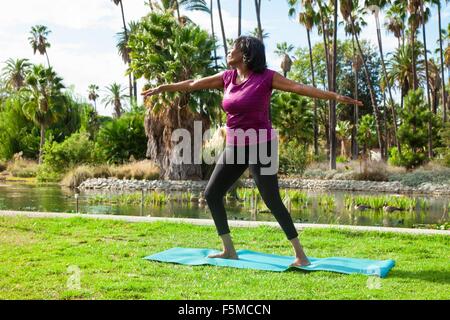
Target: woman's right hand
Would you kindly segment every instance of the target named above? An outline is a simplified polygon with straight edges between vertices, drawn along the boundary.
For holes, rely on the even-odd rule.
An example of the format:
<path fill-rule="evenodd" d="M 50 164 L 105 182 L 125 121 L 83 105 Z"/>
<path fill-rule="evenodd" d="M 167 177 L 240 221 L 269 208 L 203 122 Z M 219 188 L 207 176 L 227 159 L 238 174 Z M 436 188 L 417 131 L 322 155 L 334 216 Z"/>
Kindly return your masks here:
<path fill-rule="evenodd" d="M 162 91 L 161 87 L 159 85 L 158 87 L 152 88 L 146 90 L 141 92 L 141 95 L 145 96 L 144 97 L 144 98 L 150 96 L 161 93 Z"/>

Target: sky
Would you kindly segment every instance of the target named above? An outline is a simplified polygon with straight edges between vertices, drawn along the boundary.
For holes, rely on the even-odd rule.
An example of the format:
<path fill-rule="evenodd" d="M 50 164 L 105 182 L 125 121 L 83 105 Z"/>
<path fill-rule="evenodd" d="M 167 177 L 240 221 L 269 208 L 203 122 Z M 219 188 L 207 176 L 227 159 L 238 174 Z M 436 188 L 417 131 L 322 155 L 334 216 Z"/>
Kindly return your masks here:
<path fill-rule="evenodd" d="M 124 75 L 126 68 L 118 54 L 116 46 L 116 34 L 123 29 L 120 8 L 110 0 L 38 0 L 16 0 L 3 3 L 0 13 L 0 68 L 4 68 L 4 62 L 8 59 L 28 58 L 31 62 L 47 64 L 45 57 L 38 54 L 34 55 L 28 39 L 32 26 L 39 24 L 47 26 L 51 31 L 48 39 L 52 46 L 48 50 L 50 62 L 58 74 L 63 77 L 66 87 L 72 86 L 79 97 L 87 101 L 87 89 L 90 84 L 97 84 L 100 88 L 100 100 L 104 95 L 104 88 L 114 82 L 120 83 L 124 87 L 128 87 L 128 77 Z M 288 9 L 287 0 L 262 0 L 261 14 L 263 30 L 269 33 L 269 38 L 265 40 L 268 67 L 279 71 L 280 59 L 274 52 L 277 43 L 286 42 L 296 47 L 307 47 L 306 30 L 287 15 Z M 221 0 L 222 12 L 227 38 L 237 38 L 237 0 Z M 126 21 L 138 20 L 150 11 L 144 0 L 123 0 Z M 257 26 L 257 22 L 253 0 L 243 0 L 242 33 L 246 34 Z M 432 19 L 426 26 L 427 44 L 432 52 L 437 46 L 438 34 L 437 10 L 435 6 L 432 10 Z M 181 11 L 207 31 L 211 32 L 209 15 L 203 12 Z M 373 17 L 369 14 L 366 18 L 368 24 L 363 30 L 360 38 L 370 40 L 377 49 L 376 28 Z M 384 14 L 381 13 L 383 45 L 384 52 L 391 52 L 397 45 L 397 39 L 383 29 Z M 443 0 L 442 23 L 444 30 L 450 22 L 450 4 L 445 5 Z M 221 41 L 220 27 L 217 8 L 217 1 L 213 1 L 214 7 L 215 30 Z M 103 115 L 112 115 L 113 111 L 111 106 L 106 107 L 98 100 L 98 112 Z M 312 44 L 322 40 L 315 29 L 312 35 Z M 345 35 L 342 26 L 338 32 L 338 39 L 344 39 Z M 145 83 L 145 79 L 139 79 L 138 84 L 138 93 Z M 218 54 L 223 55 L 223 48 L 221 47 Z M 419 34 L 421 40 L 423 35 Z"/>

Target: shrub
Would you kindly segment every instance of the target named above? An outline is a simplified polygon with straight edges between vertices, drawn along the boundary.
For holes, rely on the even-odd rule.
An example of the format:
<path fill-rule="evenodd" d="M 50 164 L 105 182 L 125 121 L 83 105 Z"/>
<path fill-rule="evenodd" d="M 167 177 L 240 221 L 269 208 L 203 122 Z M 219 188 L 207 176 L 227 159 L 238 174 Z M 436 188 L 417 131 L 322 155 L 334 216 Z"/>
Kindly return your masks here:
<path fill-rule="evenodd" d="M 74 188 L 79 186 L 82 182 L 88 179 L 93 177 L 93 170 L 91 167 L 87 166 L 80 166 L 76 168 L 71 170 L 66 174 L 62 180 L 61 185 L 68 187 Z"/>
<path fill-rule="evenodd" d="M 410 169 L 420 166 L 426 159 L 427 157 L 424 152 L 418 153 L 414 152 L 410 149 L 406 147 L 402 148 L 401 156 L 396 146 L 392 147 L 389 151 L 389 164 L 396 166 L 401 166 Z"/>
<path fill-rule="evenodd" d="M 27 160 L 20 158 L 19 158 L 10 162 L 7 166 L 7 170 L 15 177 L 28 178 L 32 177 L 36 177 L 38 169 L 38 165 L 35 161 Z"/>
<path fill-rule="evenodd" d="M 289 141 L 286 143 L 281 143 L 279 146 L 279 169 L 280 173 L 285 174 L 302 174 L 305 170 L 308 162 L 307 149 L 306 145 L 299 145 L 294 142 L 296 141 Z"/>

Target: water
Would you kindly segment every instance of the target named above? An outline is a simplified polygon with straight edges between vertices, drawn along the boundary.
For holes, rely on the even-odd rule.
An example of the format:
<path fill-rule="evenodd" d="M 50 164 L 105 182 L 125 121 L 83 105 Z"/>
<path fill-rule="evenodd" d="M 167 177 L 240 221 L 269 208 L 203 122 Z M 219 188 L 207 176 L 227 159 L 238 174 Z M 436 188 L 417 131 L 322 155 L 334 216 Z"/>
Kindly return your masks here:
<path fill-rule="evenodd" d="M 415 211 L 410 212 L 406 211 L 401 212 L 365 211 L 349 210 L 344 207 L 344 195 L 386 195 L 382 193 L 345 192 L 339 191 L 326 192 L 325 191 L 303 191 L 312 199 L 311 204 L 306 208 L 292 208 L 290 212 L 294 222 L 372 226 L 405 227 L 413 227 L 418 224 L 435 224 L 448 222 L 448 208 L 450 201 L 450 197 L 442 196 L 435 197 L 429 196 L 413 196 L 418 199 L 425 199 L 429 204 L 429 208 L 425 211 L 417 207 Z M 74 190 L 54 185 L 39 186 L 14 182 L 15 183 L 0 183 L 0 210 L 42 211 L 53 212 L 77 212 L 77 207 Z M 210 219 L 211 215 L 207 206 L 196 203 L 182 203 L 169 201 L 167 205 L 161 206 L 154 206 L 150 205 L 142 207 L 138 205 L 89 204 L 88 200 L 96 195 L 102 194 L 111 197 L 114 193 L 102 191 L 80 193 L 78 201 L 78 212 L 96 214 L 190 218 L 203 218 Z M 276 221 L 271 212 L 259 212 L 256 216 L 252 214 L 250 208 L 237 204 L 226 203 L 228 218 L 234 220 Z M 334 197 L 334 207 L 326 208 L 318 204 L 317 197 L 328 195 Z M 285 191 L 281 190 L 282 197 Z"/>

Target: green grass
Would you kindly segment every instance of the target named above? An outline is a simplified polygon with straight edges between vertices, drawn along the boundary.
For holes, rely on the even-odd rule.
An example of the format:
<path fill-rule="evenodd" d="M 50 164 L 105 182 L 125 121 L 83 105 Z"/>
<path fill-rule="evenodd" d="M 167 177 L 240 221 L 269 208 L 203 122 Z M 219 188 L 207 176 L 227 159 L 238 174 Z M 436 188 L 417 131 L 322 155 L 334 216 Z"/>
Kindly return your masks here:
<path fill-rule="evenodd" d="M 396 259 L 396 265 L 387 278 L 379 280 L 379 289 L 369 285 L 375 279 L 362 275 L 347 275 L 328 272 L 309 272 L 294 270 L 281 273 L 208 266 L 187 266 L 145 261 L 143 257 L 175 246 L 192 247 L 220 248 L 220 242 L 214 227 L 161 222 L 155 223 L 132 223 L 75 218 L 71 219 L 33 219 L 21 217 L 0 217 L 0 299 L 450 299 L 450 236 L 422 236 L 387 233 L 309 229 L 301 232 L 301 239 L 308 255 L 314 257 L 341 256 L 374 259 Z M 237 248 L 287 255 L 292 255 L 290 245 L 281 230 L 268 227 L 253 228 L 233 228 L 232 232 Z M 67 282 L 71 274 L 68 270 L 71 265 L 81 270 L 81 290 L 67 290 Z"/>

